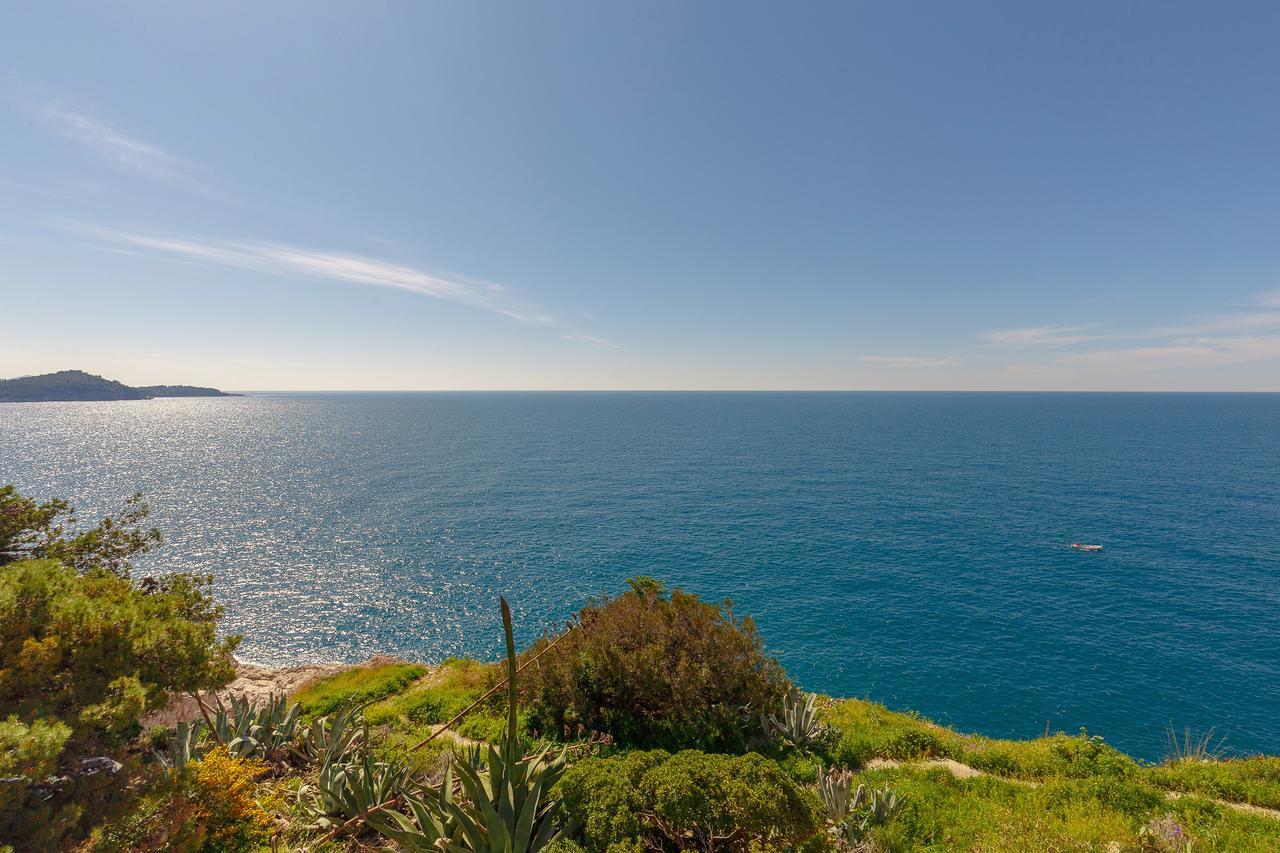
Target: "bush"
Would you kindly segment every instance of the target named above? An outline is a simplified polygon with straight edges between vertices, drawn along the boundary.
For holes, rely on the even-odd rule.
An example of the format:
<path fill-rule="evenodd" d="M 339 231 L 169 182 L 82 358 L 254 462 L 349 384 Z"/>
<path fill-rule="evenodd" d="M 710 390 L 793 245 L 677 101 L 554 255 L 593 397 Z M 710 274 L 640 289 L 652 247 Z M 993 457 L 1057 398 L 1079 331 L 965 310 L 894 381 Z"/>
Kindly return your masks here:
<path fill-rule="evenodd" d="M 925 729 L 905 729 L 887 740 L 884 747 L 884 751 L 887 757 L 900 761 L 911 760 L 942 754 L 944 750 L 940 740 L 934 733 Z"/>
<path fill-rule="evenodd" d="M 646 577 L 631 580 L 631 590 L 620 596 L 592 601 L 577 615 L 576 626 L 527 670 L 525 696 L 532 709 L 532 723 L 551 734 L 581 728 L 609 733 L 621 744 L 644 747 L 741 749 L 759 711 L 771 706 L 790 685 L 778 664 L 765 654 L 751 619 L 736 619 L 728 601 L 717 607 L 677 588 L 668 596 L 663 585 Z M 525 655 L 540 654 L 552 640 L 545 638 L 534 645 Z"/>
<path fill-rule="evenodd" d="M 268 764 L 255 759 L 233 757 L 225 749 L 217 748 L 180 770 L 165 774 L 128 814 L 103 826 L 95 835 L 93 849 L 117 851 L 138 851 L 165 850 L 186 853 L 237 853 L 262 849 L 275 831 L 275 820 L 258 796 L 255 780 L 269 772 Z M 278 796 L 268 794 L 268 805 L 282 806 Z"/>
<path fill-rule="evenodd" d="M 815 794 L 795 782 L 775 763 L 755 753 L 735 757 L 690 750 L 672 754 L 659 750 L 650 752 L 634 752 L 617 757 L 587 759 L 569 770 L 557 788 L 563 803 L 563 814 L 571 830 L 587 851 L 627 848 L 721 850 L 797 848 L 816 836 L 821 827 L 821 806 Z"/>

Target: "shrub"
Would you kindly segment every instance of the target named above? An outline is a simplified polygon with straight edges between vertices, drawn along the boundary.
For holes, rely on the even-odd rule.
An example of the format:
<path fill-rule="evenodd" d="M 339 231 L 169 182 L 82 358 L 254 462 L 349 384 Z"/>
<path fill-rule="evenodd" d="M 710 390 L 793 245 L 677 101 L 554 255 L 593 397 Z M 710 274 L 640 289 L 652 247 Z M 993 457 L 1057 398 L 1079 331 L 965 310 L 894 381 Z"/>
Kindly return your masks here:
<path fill-rule="evenodd" d="M 107 823 L 96 832 L 90 849 L 108 851 L 139 851 L 164 850 L 185 853 L 237 853 L 262 849 L 275 831 L 275 820 L 259 796 L 255 780 L 268 772 L 268 765 L 260 760 L 234 757 L 219 747 L 191 762 L 183 770 L 166 773 L 153 783 L 150 791 L 140 798 L 125 816 Z M 267 791 L 266 804 L 276 807 L 282 805 L 279 796 Z"/>
<path fill-rule="evenodd" d="M 798 848 L 820 833 L 822 806 L 813 792 L 797 784 L 775 763 L 755 753 L 737 757 L 687 750 L 674 754 L 659 750 L 650 752 L 634 752 L 617 757 L 587 759 L 570 769 L 558 787 L 566 820 L 586 850 L 653 849 L 741 850 Z"/>
<path fill-rule="evenodd" d="M 577 616 L 576 625 L 528 669 L 526 698 L 533 708 L 533 724 L 552 734 L 580 728 L 608 732 L 622 745 L 671 747 L 696 746 L 709 749 L 740 749 L 745 743 L 746 721 L 773 704 L 790 686 L 778 663 L 766 655 L 751 619 L 736 619 L 728 601 L 717 607 L 677 588 L 668 595 L 663 585 L 649 578 L 636 578 L 626 594 L 592 601 Z M 551 640 L 544 637 L 525 654 L 534 656 L 546 650 Z"/>
<path fill-rule="evenodd" d="M 887 757 L 898 760 L 911 760 L 940 754 L 944 752 L 940 739 L 932 732 L 925 729 L 905 729 L 887 740 L 884 747 L 884 752 Z"/>

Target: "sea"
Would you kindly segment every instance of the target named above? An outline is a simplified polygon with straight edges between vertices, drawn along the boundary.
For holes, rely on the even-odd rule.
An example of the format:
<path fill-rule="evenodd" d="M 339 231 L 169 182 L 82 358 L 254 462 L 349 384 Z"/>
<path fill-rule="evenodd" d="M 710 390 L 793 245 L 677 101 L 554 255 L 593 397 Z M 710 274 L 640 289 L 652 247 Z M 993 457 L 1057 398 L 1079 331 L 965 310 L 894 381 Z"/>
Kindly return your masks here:
<path fill-rule="evenodd" d="M 619 592 L 629 576 L 652 575 L 752 618 L 770 651 L 804 689 L 871 699 L 969 732 L 1020 738 L 1084 729 L 1146 761 L 1163 757 L 1168 729 L 1215 732 L 1235 754 L 1280 751 L 1280 394 L 871 393 L 344 393 L 0 405 L 0 480 L 40 498 L 66 497 L 88 520 L 117 509 L 132 492 L 144 492 L 166 543 L 136 566 L 138 575 L 183 571 L 211 574 L 227 631 L 244 635 L 241 656 L 254 662 L 359 661 L 381 653 L 434 663 L 450 655 L 496 656 L 500 647 L 499 594 L 512 602 L 522 643 L 558 628 L 591 596 Z M 1100 553 L 1073 551 L 1072 542 L 1100 543 Z"/>

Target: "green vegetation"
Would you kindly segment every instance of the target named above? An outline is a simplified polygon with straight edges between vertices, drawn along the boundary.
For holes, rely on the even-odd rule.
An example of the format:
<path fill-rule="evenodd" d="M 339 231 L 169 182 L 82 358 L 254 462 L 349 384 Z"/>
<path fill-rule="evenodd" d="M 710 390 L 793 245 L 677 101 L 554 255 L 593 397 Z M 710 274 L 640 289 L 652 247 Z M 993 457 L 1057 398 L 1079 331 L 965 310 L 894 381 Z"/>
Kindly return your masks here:
<path fill-rule="evenodd" d="M 548 732 L 603 731 L 627 746 L 675 748 L 691 746 L 712 750 L 741 749 L 755 727 L 755 715 L 774 706 L 790 685 L 775 660 L 766 656 L 751 619 L 737 619 L 728 601 L 717 607 L 677 588 L 668 594 L 663 584 L 650 578 L 636 578 L 625 595 L 593 601 L 579 612 L 572 629 L 554 644 L 546 637 L 528 650 L 527 657 L 542 655 L 528 673 L 526 695 L 535 725 Z"/>
<path fill-rule="evenodd" d="M 584 760 L 567 773 L 560 790 L 569 823 L 577 828 L 586 850 L 629 849 L 784 849 L 800 847 L 819 835 L 822 809 L 815 793 L 797 784 L 774 762 L 756 753 L 737 756 L 686 750 L 673 754 L 660 750 Z"/>
<path fill-rule="evenodd" d="M 1255 756 L 1246 758 L 1200 761 L 1174 761 L 1147 770 L 1147 777 L 1152 784 L 1168 790 L 1195 792 L 1211 797 L 1236 802 L 1241 802 L 1280 810 L 1280 758 L 1272 756 Z"/>
<path fill-rule="evenodd" d="M 312 717 L 331 713 L 341 707 L 353 704 L 363 705 L 399 693 L 426 672 L 425 666 L 393 661 L 343 671 L 322 679 L 299 690 L 292 698 L 302 706 L 304 716 Z"/>
<path fill-rule="evenodd" d="M 1183 737 L 1162 765 L 1141 764 L 1085 732 L 1013 742 L 966 734 L 866 701 L 798 693 L 766 653 L 749 620 L 643 577 L 621 595 L 592 601 L 561 637 L 546 637 L 517 657 L 506 602 L 501 603 L 507 654 L 505 665 L 453 658 L 433 667 L 385 660 L 337 672 L 287 698 L 219 700 L 199 719 L 143 735 L 136 719 L 174 693 L 216 687 L 228 681 L 235 638 L 219 639 L 206 580 L 179 575 L 134 582 L 129 560 L 158 540 L 141 526 L 147 507 L 135 498 L 123 515 L 76 533 L 72 510 L 61 502 L 37 503 L 4 488 L 0 500 L 0 849 L 107 851 L 425 850 L 518 853 L 638 853 L 646 851 L 828 851 L 983 850 L 1259 851 L 1280 849 L 1280 757 L 1220 759 L 1209 738 Z"/>
<path fill-rule="evenodd" d="M 208 595 L 208 579 L 179 574 L 136 582 L 130 577 L 132 557 L 158 544 L 159 534 L 141 527 L 148 507 L 135 496 L 118 518 L 107 518 L 87 530 L 71 532 L 75 514 L 65 502 L 36 503 L 7 486 L 0 489 L 0 722 L 4 783 L 0 787 L 0 837 L 17 846 L 52 849 L 70 843 L 128 799 L 123 784 L 135 776 L 137 760 L 128 745 L 140 732 L 138 717 L 167 703 L 171 694 L 222 686 L 234 675 L 230 656 L 238 638 L 218 639 L 216 629 L 221 612 Z"/>

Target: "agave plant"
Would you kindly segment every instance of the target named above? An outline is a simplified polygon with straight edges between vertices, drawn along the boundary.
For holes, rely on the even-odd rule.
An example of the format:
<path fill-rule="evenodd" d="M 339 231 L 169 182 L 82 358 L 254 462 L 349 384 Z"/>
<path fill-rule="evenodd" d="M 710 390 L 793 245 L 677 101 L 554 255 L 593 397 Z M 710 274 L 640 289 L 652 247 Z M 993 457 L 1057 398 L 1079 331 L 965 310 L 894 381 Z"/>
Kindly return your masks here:
<path fill-rule="evenodd" d="M 820 765 L 817 777 L 817 786 L 819 795 L 830 821 L 838 824 L 844 821 L 849 815 L 860 807 L 865 793 L 865 787 L 860 784 L 854 791 L 853 786 L 854 773 L 846 769 L 838 770 L 833 767 L 824 773 Z"/>
<path fill-rule="evenodd" d="M 214 731 L 231 754 L 238 757 L 256 756 L 271 760 L 277 760 L 282 757 L 294 739 L 299 727 L 301 706 L 296 703 L 290 705 L 285 696 L 269 696 L 262 706 L 257 706 L 246 696 L 228 696 L 231 708 L 227 708 L 220 700 L 213 721 Z"/>
<path fill-rule="evenodd" d="M 405 792 L 402 798 L 411 813 L 410 817 L 398 811 L 380 811 L 369 815 L 366 822 L 369 826 L 411 853 L 423 853 L 442 849 L 462 849 L 461 827 L 449 809 L 454 799 L 454 779 L 451 766 L 447 765 L 439 789 L 423 788 L 421 797 Z"/>
<path fill-rule="evenodd" d="M 887 787 L 873 791 L 870 802 L 870 814 L 875 825 L 882 825 L 893 819 L 899 813 L 902 801 L 895 789 Z"/>
<path fill-rule="evenodd" d="M 299 804 L 314 818 L 313 829 L 331 829 L 353 818 L 364 815 L 371 809 L 402 795 L 409 782 L 410 768 L 393 762 L 379 762 L 367 753 L 360 760 L 347 763 L 327 763 L 321 766 L 314 785 L 304 784 L 299 788 L 297 796 Z"/>
<path fill-rule="evenodd" d="M 864 844 L 873 828 L 887 824 L 896 817 L 901 808 L 902 800 L 894 789 L 887 787 L 873 791 L 866 810 L 863 814 L 852 813 L 842 824 L 843 839 L 852 847 L 858 847 Z"/>
<path fill-rule="evenodd" d="M 559 803 L 546 796 L 567 767 L 563 754 L 549 756 L 547 748 L 535 756 L 525 757 L 518 733 L 517 710 L 517 668 L 510 609 L 504 598 L 500 598 L 507 655 L 508 718 L 506 730 L 497 747 L 489 746 L 487 753 L 487 768 L 479 769 L 465 762 L 457 764 L 458 779 L 471 807 L 465 810 L 457 802 L 449 802 L 446 807 L 460 827 L 465 847 L 478 853 L 536 853 L 560 836 L 556 821 Z"/>
<path fill-rule="evenodd" d="M 169 738 L 165 751 L 157 750 L 156 757 L 167 770 L 183 770 L 189 762 L 198 757 L 198 749 L 205 727 L 202 721 L 191 722 L 178 721 L 174 734 Z"/>
<path fill-rule="evenodd" d="M 300 764 L 337 765 L 352 762 L 367 742 L 367 726 L 362 726 L 359 709 L 350 709 L 317 718 L 308 725 L 299 729 L 294 741 L 289 747 L 290 755 Z"/>
<path fill-rule="evenodd" d="M 825 737 L 828 732 L 828 728 L 819 722 L 816 706 L 817 693 L 802 694 L 793 688 L 782 699 L 782 717 L 772 713 L 760 712 L 761 726 L 767 740 L 779 739 L 796 748 L 803 748 L 813 744 Z"/>
<path fill-rule="evenodd" d="M 422 851 L 444 848 L 482 853 L 537 853 L 560 835 L 556 820 L 560 804 L 547 795 L 567 766 L 563 752 L 552 757 L 546 748 L 536 756 L 525 757 L 519 736 L 517 717 L 517 670 L 510 610 L 505 599 L 500 599 L 507 653 L 508 716 L 506 729 L 495 748 L 492 744 L 482 749 L 465 747 L 453 753 L 441 787 L 425 799 L 404 797 L 413 814 L 411 818 L 395 811 L 373 816 L 366 822 L 407 850 Z M 454 771 L 464 800 L 454 799 L 453 783 Z"/>

